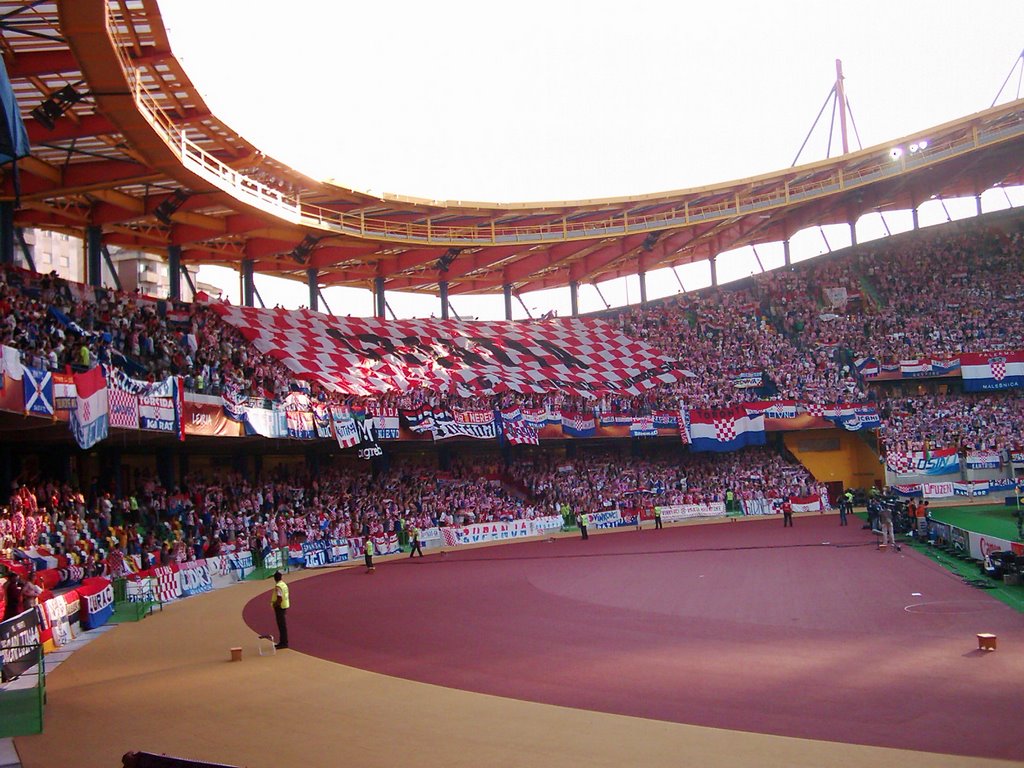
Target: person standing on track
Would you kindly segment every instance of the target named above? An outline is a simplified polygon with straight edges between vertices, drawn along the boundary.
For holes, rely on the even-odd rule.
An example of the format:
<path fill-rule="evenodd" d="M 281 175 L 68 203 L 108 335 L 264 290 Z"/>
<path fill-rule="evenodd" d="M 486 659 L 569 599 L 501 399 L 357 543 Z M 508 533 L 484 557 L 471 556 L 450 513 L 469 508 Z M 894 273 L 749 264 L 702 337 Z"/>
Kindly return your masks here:
<path fill-rule="evenodd" d="M 585 512 L 581 512 L 579 516 L 579 525 L 581 533 L 581 540 L 588 540 L 588 529 L 589 515 Z"/>
<path fill-rule="evenodd" d="M 418 552 L 422 559 L 423 555 L 420 539 L 420 530 L 414 523 L 408 530 L 409 539 L 411 548 L 409 557 L 412 558 Z"/>
<path fill-rule="evenodd" d="M 371 536 L 366 536 L 364 544 L 364 557 L 366 568 L 366 573 L 373 573 L 375 569 L 373 564 L 374 546 Z"/>
<path fill-rule="evenodd" d="M 782 502 L 782 509 L 784 521 L 784 527 L 793 527 L 793 513 L 792 504 L 788 499 Z"/>
<path fill-rule="evenodd" d="M 847 515 L 852 514 L 853 508 L 853 503 L 854 495 L 852 490 L 847 489 L 842 497 L 841 497 L 839 506 L 840 514 L 840 526 L 848 526 Z"/>
<path fill-rule="evenodd" d="M 272 596 L 272 600 L 279 636 L 278 642 L 274 646 L 278 649 L 285 649 L 289 648 L 286 614 L 290 604 L 288 585 L 284 582 L 281 572 L 277 571 L 273 576 L 275 584 Z"/>
<path fill-rule="evenodd" d="M 663 525 L 661 511 L 659 507 L 655 505 L 654 509 L 654 513 L 655 529 L 657 530 L 663 528 Z"/>
<path fill-rule="evenodd" d="M 894 535 L 892 511 L 888 503 L 882 503 L 879 508 L 879 520 L 882 538 L 878 549 L 883 549 L 891 545 L 895 551 L 896 545 Z"/>

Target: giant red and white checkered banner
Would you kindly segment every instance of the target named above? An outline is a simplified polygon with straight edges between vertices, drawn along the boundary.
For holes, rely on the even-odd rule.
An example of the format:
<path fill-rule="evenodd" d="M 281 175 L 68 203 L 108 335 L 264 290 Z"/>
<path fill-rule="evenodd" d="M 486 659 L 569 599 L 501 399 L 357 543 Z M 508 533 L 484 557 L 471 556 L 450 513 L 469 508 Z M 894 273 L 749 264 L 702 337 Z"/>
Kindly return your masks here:
<path fill-rule="evenodd" d="M 388 321 L 376 318 L 346 318 L 329 316 L 307 310 L 255 309 L 216 303 L 212 308 L 261 352 L 279 360 L 299 378 L 318 382 L 331 391 L 360 395 L 371 395 L 423 387 L 467 396 L 505 392 L 540 393 L 557 390 L 575 394 L 614 392 L 636 394 L 687 375 L 652 346 L 628 337 L 607 322 L 591 318 L 560 318 L 531 322 L 467 322 L 452 320 L 420 319 Z"/>

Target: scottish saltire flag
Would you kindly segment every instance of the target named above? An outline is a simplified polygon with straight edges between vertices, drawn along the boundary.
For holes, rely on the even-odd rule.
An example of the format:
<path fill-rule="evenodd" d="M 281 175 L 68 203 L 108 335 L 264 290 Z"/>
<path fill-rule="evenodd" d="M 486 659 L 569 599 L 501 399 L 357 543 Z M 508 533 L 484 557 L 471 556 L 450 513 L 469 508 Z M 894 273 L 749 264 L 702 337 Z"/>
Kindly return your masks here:
<path fill-rule="evenodd" d="M 73 375 L 77 394 L 76 407 L 70 414 L 70 427 L 80 448 L 84 450 L 91 447 L 108 436 L 109 429 L 108 412 L 108 395 L 105 378 L 101 367 L 95 366 L 87 372 Z"/>
<path fill-rule="evenodd" d="M 24 411 L 26 415 L 54 416 L 54 399 L 52 375 L 50 371 L 37 370 L 29 366 L 24 366 L 22 382 L 24 401 Z"/>
<path fill-rule="evenodd" d="M 1011 351 L 994 353 L 963 353 L 960 357 L 962 378 L 965 391 L 989 391 L 1023 387 L 1024 383 L 1024 351 Z"/>
<path fill-rule="evenodd" d="M 691 450 L 700 451 L 728 452 L 752 445 L 765 445 L 766 439 L 763 416 L 750 416 L 742 406 L 712 409 L 689 409 L 688 414 Z"/>
<path fill-rule="evenodd" d="M 462 394 L 491 394 L 509 391 L 538 394 L 558 390 L 574 394 L 620 392 L 635 395 L 691 375 L 651 345 L 630 338 L 606 321 L 590 318 L 558 318 L 542 321 L 467 322 L 452 320 L 418 319 L 388 321 L 377 318 L 339 318 L 305 310 L 257 309 L 215 303 L 210 306 L 262 353 L 280 361 L 299 378 L 318 382 L 330 391 L 360 395 L 372 395 L 423 387 Z"/>

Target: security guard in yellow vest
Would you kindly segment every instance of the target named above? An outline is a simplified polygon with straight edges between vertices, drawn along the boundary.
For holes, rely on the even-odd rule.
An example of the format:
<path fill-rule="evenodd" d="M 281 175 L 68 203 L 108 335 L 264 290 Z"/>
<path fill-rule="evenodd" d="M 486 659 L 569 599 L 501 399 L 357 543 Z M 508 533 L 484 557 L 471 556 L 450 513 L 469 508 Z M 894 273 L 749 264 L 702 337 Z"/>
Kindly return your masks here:
<path fill-rule="evenodd" d="M 412 558 L 418 552 L 421 558 L 424 556 L 422 551 L 420 539 L 420 530 L 416 525 L 412 525 L 409 532 L 410 536 L 410 542 L 411 544 L 409 557 Z"/>
<path fill-rule="evenodd" d="M 288 635 L 286 619 L 286 613 L 290 605 L 289 592 L 289 587 L 283 580 L 282 572 L 278 571 L 273 576 L 275 584 L 272 594 L 272 604 L 274 608 L 279 636 L 279 640 L 274 646 L 279 649 L 288 649 Z"/>
<path fill-rule="evenodd" d="M 365 572 L 370 573 L 374 572 L 373 558 L 374 552 L 374 545 L 371 537 L 367 536 L 364 545 L 364 557 L 367 571 Z"/>
<path fill-rule="evenodd" d="M 581 539 L 584 540 L 588 539 L 588 534 L 589 514 L 585 513 L 580 513 L 579 520 L 579 525 L 581 533 Z"/>

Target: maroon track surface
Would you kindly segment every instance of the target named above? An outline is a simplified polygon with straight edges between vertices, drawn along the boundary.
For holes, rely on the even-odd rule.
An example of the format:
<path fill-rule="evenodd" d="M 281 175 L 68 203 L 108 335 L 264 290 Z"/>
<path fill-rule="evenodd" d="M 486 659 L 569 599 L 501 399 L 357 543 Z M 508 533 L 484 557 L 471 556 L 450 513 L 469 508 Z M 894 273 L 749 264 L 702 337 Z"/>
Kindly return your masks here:
<path fill-rule="evenodd" d="M 914 552 L 878 552 L 875 537 L 854 518 L 846 529 L 830 516 L 797 518 L 795 528 L 785 530 L 778 519 L 593 535 L 587 542 L 566 538 L 467 550 L 379 564 L 373 576 L 360 569 L 337 570 L 293 584 L 289 625 L 292 649 L 348 665 L 408 679 L 513 698 L 682 723 L 814 739 L 1018 760 L 1024 758 L 1019 729 L 1024 688 L 1024 622 L 1019 614 Z M 264 595 L 245 606 L 245 621 L 260 633 L 274 629 L 269 601 Z M 998 633 L 999 652 L 977 652 L 976 632 Z"/>

